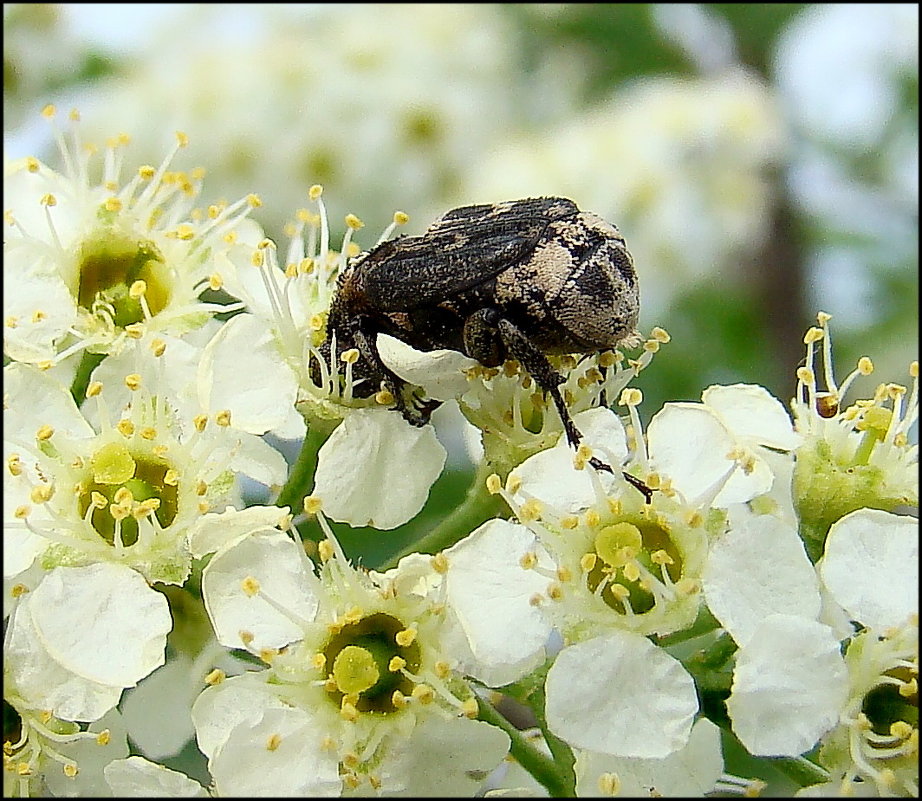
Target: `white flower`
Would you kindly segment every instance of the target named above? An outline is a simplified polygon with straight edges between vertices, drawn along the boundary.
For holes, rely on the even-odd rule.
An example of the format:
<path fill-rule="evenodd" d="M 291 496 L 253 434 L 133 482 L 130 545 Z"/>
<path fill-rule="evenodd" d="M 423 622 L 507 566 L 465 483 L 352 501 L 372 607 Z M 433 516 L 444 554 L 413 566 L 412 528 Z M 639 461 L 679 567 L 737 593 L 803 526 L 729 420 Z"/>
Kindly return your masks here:
<path fill-rule="evenodd" d="M 39 556 L 43 567 L 113 562 L 135 568 L 149 580 L 181 585 L 189 574 L 192 559 L 187 540 L 190 526 L 214 505 L 229 499 L 235 470 L 242 470 L 274 482 L 283 477 L 284 460 L 261 440 L 230 429 L 227 417 L 176 419 L 168 395 L 163 395 L 150 375 L 132 374 L 122 377 L 132 390 L 130 405 L 121 415 L 107 404 L 107 392 L 99 383 L 91 387 L 90 403 L 96 405 L 97 429 L 91 426 L 77 408 L 67 390 L 33 367 L 13 363 L 4 370 L 8 404 L 4 410 L 6 533 L 4 540 L 5 576 L 24 570 Z M 33 397 L 43 397 L 43 404 L 34 404 Z"/>
<path fill-rule="evenodd" d="M 127 135 L 111 140 L 106 149 L 102 180 L 92 184 L 88 176 L 94 174 L 93 149 L 83 148 L 74 116 L 69 133 L 55 132 L 67 174 L 61 175 L 31 156 L 6 166 L 4 193 L 8 210 L 4 240 L 4 351 L 11 359 L 50 365 L 84 349 L 96 353 L 118 352 L 132 331 L 183 332 L 196 328 L 222 307 L 198 301 L 198 294 L 206 286 L 214 253 L 231 248 L 244 217 L 258 200 L 251 198 L 194 212 L 192 203 L 200 191 L 201 171 L 189 173 L 169 171 L 170 162 L 186 141 L 184 135 L 158 168 L 143 166 L 124 184 L 120 172 Z M 45 115 L 54 117 L 50 106 Z"/>
<path fill-rule="evenodd" d="M 258 794 L 269 784 L 277 794 L 337 795 L 348 790 L 417 794 L 474 792 L 479 783 L 474 777 L 495 767 L 508 751 L 508 736 L 487 724 L 475 721 L 477 702 L 470 687 L 458 675 L 453 654 L 444 650 L 443 634 L 454 624 L 443 606 L 420 594 L 404 591 L 399 575 L 379 581 L 350 567 L 334 539 L 321 542 L 322 567 L 316 577 L 300 546 L 279 531 L 263 528 L 230 542 L 217 552 L 203 573 L 203 590 L 210 617 L 222 644 L 245 649 L 267 662 L 268 669 L 231 678 L 206 689 L 192 708 L 199 745 L 207 757 L 219 793 Z"/>
<path fill-rule="evenodd" d="M 839 387 L 833 376 L 832 348 L 828 322 L 831 316 L 822 312 L 818 316 L 819 327 L 810 328 L 805 336 L 806 364 L 798 370 L 798 387 L 793 403 L 796 428 L 804 437 L 804 444 L 797 449 L 793 488 L 795 504 L 800 518 L 802 535 L 814 560 L 821 554 L 824 539 L 831 525 L 849 512 L 865 507 L 894 511 L 901 506 L 918 506 L 918 445 L 909 443 L 910 428 L 918 421 L 919 402 L 918 361 L 910 364 L 911 390 L 896 384 L 878 384 L 872 398 L 856 400 L 846 408 L 845 397 L 855 378 L 873 373 L 873 362 L 864 356 Z M 822 370 L 816 364 L 816 346 L 822 342 Z M 822 375 L 826 390 L 819 390 L 818 373 Z"/>
<path fill-rule="evenodd" d="M 132 686 L 164 662 L 164 650 L 172 622 L 166 598 L 150 588 L 137 572 L 116 564 L 99 563 L 81 567 L 58 567 L 48 573 L 33 591 L 24 593 L 11 617 L 4 645 L 4 655 L 10 659 L 4 675 L 12 684 L 12 693 L 29 708 L 50 710 L 57 718 L 94 722 L 117 704 L 124 689 Z"/>
<path fill-rule="evenodd" d="M 731 695 L 727 703 L 735 734 L 753 755 L 792 756 L 806 752 L 821 742 L 820 758 L 844 793 L 849 792 L 855 781 L 870 783 L 881 794 L 914 792 L 918 782 L 916 710 L 918 659 L 918 532 L 918 520 L 864 508 L 847 515 L 832 526 L 826 541 L 826 552 L 816 568 L 832 601 L 845 608 L 854 622 L 868 626 L 844 641 L 831 628 L 803 616 L 770 614 L 753 627 L 738 653 Z"/>

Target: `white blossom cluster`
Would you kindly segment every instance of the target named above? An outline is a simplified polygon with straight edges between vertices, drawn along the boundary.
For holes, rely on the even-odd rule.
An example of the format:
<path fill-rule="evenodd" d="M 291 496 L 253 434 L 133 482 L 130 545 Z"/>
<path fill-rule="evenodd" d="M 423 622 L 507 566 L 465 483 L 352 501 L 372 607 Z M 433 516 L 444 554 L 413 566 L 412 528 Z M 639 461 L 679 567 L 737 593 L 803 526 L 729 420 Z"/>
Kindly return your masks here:
<path fill-rule="evenodd" d="M 421 353 L 381 336 L 378 344 L 389 367 L 434 399 L 454 402 L 481 436 L 483 457 L 466 501 L 409 552 L 375 569 L 347 557 L 328 521 L 390 530 L 417 516 L 447 462 L 433 427 L 413 427 L 394 411 L 386 388 L 361 388 L 356 351 L 324 342 L 330 303 L 363 223 L 348 214 L 344 240 L 333 245 L 321 186 L 312 187 L 281 249 L 247 217 L 260 199 L 199 207 L 201 173 L 174 171 L 171 152 L 158 166 L 124 164 L 123 137 L 96 149 L 81 141 L 77 114 L 56 131 L 63 161 L 59 171 L 30 157 L 6 165 L 4 271 L 4 793 L 10 796 L 667 795 L 758 794 L 764 779 L 725 772 L 723 747 L 733 741 L 763 765 L 784 766 L 802 795 L 918 795 L 918 362 L 911 363 L 907 384 L 866 382 L 875 369 L 868 356 L 837 383 L 827 314 L 808 331 L 791 410 L 759 385 L 708 386 L 698 402 L 669 402 L 641 423 L 642 392 L 630 384 L 670 337 L 658 327 L 633 350 L 557 358 L 562 394 L 584 439 L 576 451 L 568 444 L 557 411 L 518 363 L 488 369 L 452 351 Z M 194 740 L 204 775 L 190 777 L 167 765 Z M 248 503 L 239 489 L 244 477 L 266 486 L 269 503 Z M 303 439 L 301 454 L 290 466 L 278 448 L 283 440 Z M 319 542 L 301 537 L 310 517 L 323 533 Z M 515 726 L 509 704 L 525 708 L 528 720 Z M 592 468 L 593 455 L 614 466 L 614 473 Z M 381 239 L 408 219 L 398 211 Z"/>

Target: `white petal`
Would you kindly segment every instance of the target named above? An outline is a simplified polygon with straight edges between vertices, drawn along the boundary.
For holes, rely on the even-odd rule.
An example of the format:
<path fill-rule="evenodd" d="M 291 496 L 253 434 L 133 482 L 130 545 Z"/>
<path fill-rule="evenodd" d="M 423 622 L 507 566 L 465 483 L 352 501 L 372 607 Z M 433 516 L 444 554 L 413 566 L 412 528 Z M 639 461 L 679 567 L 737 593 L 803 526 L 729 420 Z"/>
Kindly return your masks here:
<path fill-rule="evenodd" d="M 200 783 L 177 771 L 172 770 L 138 756 L 133 756 L 126 759 L 116 760 L 107 765 L 104 770 L 105 778 L 115 797 L 208 797 L 208 793 Z"/>
<path fill-rule="evenodd" d="M 869 627 L 881 629 L 902 624 L 910 614 L 918 613 L 919 559 L 918 518 L 896 515 L 881 510 L 860 509 L 845 516 L 832 525 L 827 536 L 824 556 L 817 565 L 823 581 L 838 603 L 856 620 Z"/>
<path fill-rule="evenodd" d="M 728 386 L 716 385 L 708 387 L 702 394 L 703 403 L 718 413 L 722 421 L 735 436 L 750 440 L 755 443 L 780 450 L 791 450 L 799 446 L 803 438 L 794 431 L 792 420 L 781 403 L 764 388 L 758 385 L 744 384 L 736 384 Z"/>
<path fill-rule="evenodd" d="M 44 424 L 52 425 L 56 432 L 75 439 L 93 437 L 95 432 L 78 409 L 69 390 L 53 378 L 34 367 L 13 363 L 4 368 L 4 439 L 10 442 L 21 442 L 33 448 L 35 432 Z M 40 398 L 42 403 L 35 403 L 36 398 Z"/>
<path fill-rule="evenodd" d="M 701 404 L 679 403 L 667 403 L 652 419 L 647 429 L 647 438 L 650 458 L 654 469 L 672 479 L 673 486 L 691 503 L 703 495 L 734 466 L 734 462 L 726 457 L 734 448 L 736 443 L 730 433 L 713 412 Z"/>
<path fill-rule="evenodd" d="M 701 797 L 713 792 L 723 770 L 720 729 L 707 719 L 699 719 L 694 725 L 688 742 L 684 747 L 666 757 L 657 759 L 638 759 L 622 758 L 586 751 L 577 752 L 575 768 L 577 796 L 599 796 L 599 778 L 604 773 L 615 773 L 620 781 L 619 797 Z"/>
<path fill-rule="evenodd" d="M 124 688 L 101 684 L 75 675 L 50 658 L 42 647 L 30 617 L 27 611 L 23 614 L 16 614 L 10 626 L 4 650 L 4 661 L 6 676 L 26 704 L 31 708 L 51 710 L 55 716 L 68 720 L 92 721 L 98 719 L 116 706 Z"/>
<path fill-rule="evenodd" d="M 291 538 L 279 531 L 256 533 L 217 553 L 203 571 L 202 584 L 205 605 L 219 641 L 227 647 L 238 648 L 245 647 L 240 636 L 242 630 L 254 635 L 248 649 L 280 648 L 303 637 L 303 629 L 269 602 L 266 597 L 305 622 L 312 621 L 318 606 L 317 595 L 313 592 L 314 580 L 306 568 L 304 554 Z M 247 578 L 256 578 L 260 592 L 247 596 L 242 585 Z"/>
<path fill-rule="evenodd" d="M 259 719 L 250 725 L 240 725 L 231 730 L 208 763 L 220 796 L 270 796 L 277 797 L 306 796 L 332 797 L 341 795 L 342 784 L 339 776 L 337 750 L 323 747 L 323 736 L 318 732 L 316 719 L 300 708 L 284 707 L 273 699 L 274 703 L 268 701 Z M 271 738 L 278 744 L 272 749 L 265 747 Z"/>
<path fill-rule="evenodd" d="M 140 574 L 126 567 L 108 563 L 100 563 L 79 568 L 55 568 L 29 596 L 29 610 L 38 635 L 51 657 L 76 674 L 114 686 L 129 687 L 164 663 L 164 649 L 172 621 L 165 595 L 150 588 Z"/>
<path fill-rule="evenodd" d="M 723 533 L 713 545 L 703 575 L 704 592 L 709 609 L 741 646 L 747 642 L 758 624 L 769 614 L 792 614 L 815 620 L 821 608 L 818 580 L 796 530 L 773 516 L 763 515 L 746 518 Z"/>
<path fill-rule="evenodd" d="M 699 705 L 693 680 L 677 660 L 642 636 L 628 632 L 614 632 L 564 648 L 549 671 L 546 684 L 546 719 L 551 730 L 573 746 L 617 756 L 649 758 L 664 757 L 685 746 Z"/>
<path fill-rule="evenodd" d="M 132 685 L 163 663 L 166 637 L 172 623 L 165 596 L 149 588 L 140 575 L 126 567 L 104 563 L 81 568 L 57 568 L 49 573 L 34 590 L 23 597 L 14 617 L 5 655 L 8 659 L 10 675 L 20 694 L 34 707 L 51 709 L 56 716 L 71 720 L 89 721 L 98 719 L 117 703 L 124 688 Z"/>
<path fill-rule="evenodd" d="M 216 448 L 211 455 L 211 460 L 219 462 L 227 452 L 227 463 L 231 470 L 244 474 L 269 487 L 275 487 L 283 484 L 287 476 L 288 466 L 282 454 L 258 436 L 241 431 L 234 431 L 225 448 Z"/>
<path fill-rule="evenodd" d="M 551 626 L 539 608 L 528 603 L 532 596 L 545 590 L 549 580 L 534 570 L 524 570 L 519 564 L 521 557 L 528 551 L 540 551 L 539 565 L 543 570 L 553 569 L 553 563 L 526 527 L 496 518 L 482 525 L 470 535 L 445 552 L 449 566 L 446 578 L 449 603 L 460 620 L 474 656 L 488 666 L 519 663 L 541 652 L 550 633 Z"/>
<path fill-rule="evenodd" d="M 272 698 L 264 686 L 267 673 L 249 672 L 227 679 L 222 683 L 205 688 L 196 699 L 191 712 L 196 732 L 196 738 L 199 748 L 206 756 L 211 757 L 237 726 L 245 728 L 256 722 L 261 716 L 268 699 Z"/>
<path fill-rule="evenodd" d="M 508 736 L 499 729 L 484 722 L 460 718 L 448 720 L 432 716 L 418 722 L 408 737 L 394 736 L 394 749 L 382 767 L 382 790 L 387 794 L 397 794 L 409 797 L 435 797 L 474 796 L 485 776 L 501 762 L 508 752 L 510 741 Z"/>
<path fill-rule="evenodd" d="M 386 409 L 358 409 L 349 414 L 330 436 L 319 451 L 313 494 L 322 498 L 324 513 L 337 522 L 347 522 L 353 526 L 373 526 L 379 529 L 391 529 L 409 520 L 422 509 L 431 486 L 441 472 L 447 455 L 431 426 L 412 427 L 398 414 Z"/>
<path fill-rule="evenodd" d="M 522 482 L 517 498 L 524 501 L 523 491 L 556 508 L 576 514 L 597 502 L 596 481 L 600 484 L 602 492 L 607 492 L 616 480 L 613 474 L 587 467 L 578 471 L 573 464 L 575 452 L 562 435 L 559 442 L 553 447 L 530 457 L 512 471 Z M 591 447 L 596 455 L 616 471 L 627 456 L 624 428 L 616 413 L 604 408 L 595 408 L 574 415 L 574 422 L 584 436 L 584 442 Z"/>
<path fill-rule="evenodd" d="M 199 397 L 202 408 L 211 412 L 230 410 L 233 426 L 253 434 L 261 434 L 282 424 L 293 407 L 297 394 L 297 378 L 292 370 L 283 359 L 274 336 L 266 323 L 250 314 L 239 314 L 228 321 L 205 348 L 199 365 L 198 378 Z"/>
<path fill-rule="evenodd" d="M 193 557 L 200 558 L 260 529 L 280 526 L 287 515 L 288 507 L 262 506 L 253 506 L 242 510 L 227 507 L 223 513 L 210 513 L 198 518 L 190 528 L 188 536 L 189 546 Z"/>
<path fill-rule="evenodd" d="M 847 673 L 838 640 L 827 626 L 797 616 L 773 615 L 766 618 L 755 630 L 746 645 L 738 651 L 731 694 L 726 704 L 736 735 L 752 754 L 758 756 L 796 756 L 810 750 L 821 737 L 838 722 L 839 712 L 847 698 Z"/>
<path fill-rule="evenodd" d="M 55 343 L 77 319 L 77 308 L 73 297 L 61 277 L 51 269 L 36 269 L 36 258 L 41 259 L 40 249 L 20 241 L 4 242 L 3 286 L 4 290 L 3 311 L 5 320 L 17 319 L 15 326 L 5 325 L 4 330 L 4 352 L 9 358 L 25 362 L 36 362 L 54 357 L 56 350 Z"/>
<path fill-rule="evenodd" d="M 429 397 L 443 401 L 458 397 L 471 386 L 463 371 L 477 365 L 477 361 L 453 350 L 437 350 L 426 352 L 417 350 L 400 340 L 385 334 L 379 334 L 376 342 L 383 362 L 400 377 L 412 384 L 422 387 Z"/>

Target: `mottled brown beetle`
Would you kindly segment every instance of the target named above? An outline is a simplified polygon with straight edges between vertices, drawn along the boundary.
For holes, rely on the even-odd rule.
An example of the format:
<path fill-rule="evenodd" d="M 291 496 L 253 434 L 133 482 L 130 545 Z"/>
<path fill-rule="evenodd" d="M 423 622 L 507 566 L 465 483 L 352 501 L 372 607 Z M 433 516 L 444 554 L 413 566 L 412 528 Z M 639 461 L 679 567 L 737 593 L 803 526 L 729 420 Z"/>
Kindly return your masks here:
<path fill-rule="evenodd" d="M 542 197 L 456 208 L 442 215 L 420 236 L 403 236 L 383 242 L 352 260 L 340 276 L 328 319 L 326 351 L 334 334 L 338 350 L 355 346 L 363 358 L 355 374 L 370 379 L 359 389 L 370 395 L 383 383 L 395 397 L 395 406 L 412 425 L 423 426 L 439 402 L 407 396 L 406 383 L 384 364 L 377 349 L 376 336 L 385 332 L 420 350 L 449 349 L 459 351 L 490 368 L 516 358 L 541 389 L 552 396 L 570 444 L 576 448 L 581 438 L 557 388 L 564 380 L 545 355 L 587 353 L 613 348 L 634 335 L 639 306 L 638 287 L 632 259 L 617 228 L 594 214 L 580 211 L 571 200 L 559 197 Z M 609 466 L 594 458 L 591 466 L 611 471 Z"/>

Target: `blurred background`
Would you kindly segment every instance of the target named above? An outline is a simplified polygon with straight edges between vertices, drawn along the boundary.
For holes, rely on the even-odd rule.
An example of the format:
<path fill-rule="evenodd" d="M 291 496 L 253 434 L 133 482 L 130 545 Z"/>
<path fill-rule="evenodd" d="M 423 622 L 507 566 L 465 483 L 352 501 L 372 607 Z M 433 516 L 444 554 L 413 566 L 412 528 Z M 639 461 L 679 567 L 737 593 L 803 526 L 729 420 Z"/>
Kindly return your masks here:
<path fill-rule="evenodd" d="M 40 109 L 48 102 L 80 109 L 85 139 L 100 142 L 119 132 L 131 133 L 130 163 L 158 163 L 180 129 L 192 138 L 179 166 L 206 166 L 205 202 L 256 192 L 264 199 L 256 217 L 277 241 L 314 183 L 321 182 L 334 229 L 350 211 L 367 223 L 357 240 L 371 246 L 397 209 L 411 215 L 405 233 L 419 234 L 442 211 L 457 205 L 547 194 L 568 196 L 620 226 L 635 258 L 642 288 L 641 330 L 660 324 L 674 336 L 639 380 L 647 418 L 666 400 L 696 400 L 709 383 L 760 382 L 785 402 L 792 394 L 804 331 L 819 310 L 830 312 L 840 376 L 864 353 L 873 357 L 880 380 L 905 382 L 907 365 L 918 353 L 918 8 L 914 5 L 759 4 L 479 5 L 45 5 L 5 4 L 4 9 L 4 148 L 7 159 L 34 154 L 58 165 Z"/>

